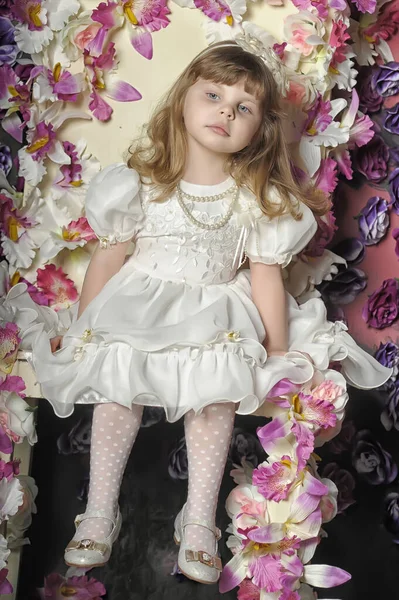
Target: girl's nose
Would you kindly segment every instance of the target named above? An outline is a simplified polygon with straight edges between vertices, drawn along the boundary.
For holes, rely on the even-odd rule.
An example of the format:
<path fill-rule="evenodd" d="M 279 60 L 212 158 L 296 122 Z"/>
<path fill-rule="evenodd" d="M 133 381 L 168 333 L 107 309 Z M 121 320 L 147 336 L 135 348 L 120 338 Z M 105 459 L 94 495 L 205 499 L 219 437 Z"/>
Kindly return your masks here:
<path fill-rule="evenodd" d="M 234 117 L 234 111 L 232 107 L 230 106 L 224 106 L 226 107 L 222 107 L 220 110 L 221 115 L 225 116 L 229 119 L 235 118 Z"/>

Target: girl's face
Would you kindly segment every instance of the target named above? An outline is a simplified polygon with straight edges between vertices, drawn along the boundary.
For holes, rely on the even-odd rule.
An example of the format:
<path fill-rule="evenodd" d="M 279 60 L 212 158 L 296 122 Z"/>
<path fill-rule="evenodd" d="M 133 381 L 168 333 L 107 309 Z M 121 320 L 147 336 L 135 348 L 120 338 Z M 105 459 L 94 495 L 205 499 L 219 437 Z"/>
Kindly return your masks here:
<path fill-rule="evenodd" d="M 238 152 L 250 144 L 262 121 L 262 111 L 261 102 L 254 96 L 246 92 L 242 81 L 232 85 L 219 84 L 203 79 L 198 79 L 188 90 L 186 95 L 183 112 L 184 121 L 189 140 L 194 141 L 207 149 L 217 153 L 229 154 Z"/>

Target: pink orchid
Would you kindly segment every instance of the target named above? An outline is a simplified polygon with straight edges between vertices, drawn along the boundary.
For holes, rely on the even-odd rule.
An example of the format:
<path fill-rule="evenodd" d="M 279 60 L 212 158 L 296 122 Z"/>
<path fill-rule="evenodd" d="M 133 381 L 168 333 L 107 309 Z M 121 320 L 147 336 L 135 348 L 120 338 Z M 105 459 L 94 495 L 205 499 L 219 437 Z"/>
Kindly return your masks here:
<path fill-rule="evenodd" d="M 260 600 L 260 591 L 258 587 L 254 585 L 254 583 L 249 579 L 244 579 L 241 583 L 237 595 L 237 600 Z"/>
<path fill-rule="evenodd" d="M 2 595 L 11 594 L 13 591 L 13 587 L 7 579 L 8 572 L 8 568 L 3 568 L 5 569 L 0 570 L 0 595 Z"/>
<path fill-rule="evenodd" d="M 18 142 L 22 144 L 23 138 L 23 131 L 26 125 L 26 121 L 25 117 L 29 117 L 29 105 L 31 101 L 31 97 L 30 90 L 27 85 L 22 85 L 15 71 L 10 65 L 6 64 L 0 66 L 0 109 L 6 111 L 1 120 L 1 127 Z M 24 116 L 22 120 L 19 112 Z"/>
<path fill-rule="evenodd" d="M 100 96 L 99 92 L 104 91 L 105 95 L 112 99 L 122 102 L 129 102 L 141 99 L 141 94 L 132 86 L 128 83 L 123 81 L 108 80 L 108 73 L 114 70 L 117 63 L 115 49 L 115 44 L 111 42 L 103 54 L 101 54 L 97 57 L 92 56 L 86 48 L 84 51 L 84 64 L 90 80 L 91 90 L 89 108 L 95 117 L 101 121 L 107 121 L 110 117 L 113 111 L 110 105 Z"/>
<path fill-rule="evenodd" d="M 11 372 L 16 359 L 21 339 L 19 336 L 19 327 L 14 323 L 8 321 L 5 325 L 0 327 L 0 371 L 8 374 Z"/>
<path fill-rule="evenodd" d="M 20 460 L 15 460 L 7 462 L 0 460 L 0 480 L 5 478 L 9 481 L 15 476 L 19 475 L 20 469 Z"/>
<path fill-rule="evenodd" d="M 366 13 L 372 14 L 375 12 L 377 4 L 377 0 L 352 0 L 353 2 L 361 13 Z"/>
<path fill-rule="evenodd" d="M 60 266 L 58 270 L 54 264 L 48 264 L 42 269 L 37 269 L 37 285 L 46 295 L 48 297 L 50 306 L 56 311 L 60 310 L 62 308 L 70 308 L 71 304 L 75 303 L 78 299 L 79 295 L 73 281 L 68 278 Z"/>
<path fill-rule="evenodd" d="M 39 291 L 36 286 L 24 278 L 20 276 L 19 272 L 17 271 L 13 274 L 12 287 L 18 283 L 23 283 L 27 285 L 27 291 L 32 300 L 37 304 L 43 306 L 49 306 L 49 300 L 46 295 Z"/>
<path fill-rule="evenodd" d="M 86 576 L 70 577 L 66 579 L 57 573 L 53 573 L 45 578 L 44 597 L 49 600 L 57 600 L 61 597 L 69 598 L 71 600 L 98 600 L 106 594 L 106 590 L 102 583 L 93 578 L 89 578 Z"/>
<path fill-rule="evenodd" d="M 31 129 L 28 134 L 28 138 L 29 144 L 26 148 L 26 152 L 32 156 L 33 160 L 40 161 L 44 159 L 54 148 L 54 143 L 56 140 L 56 135 L 53 124 L 42 121 L 38 123 L 36 127 Z"/>
<path fill-rule="evenodd" d="M 30 31 L 38 31 L 43 29 L 44 23 L 41 22 L 39 17 L 40 9 L 44 8 L 41 0 L 15 0 L 11 8 L 11 13 L 17 21 L 27 24 Z M 44 16 L 45 16 L 47 11 L 45 9 Z"/>
<path fill-rule="evenodd" d="M 233 17 L 230 8 L 227 3 L 222 0 L 194 0 L 195 6 L 201 10 L 207 16 L 214 21 L 218 22 L 224 18 L 229 25 L 233 25 Z"/>
<path fill-rule="evenodd" d="M 67 227 L 62 227 L 62 236 L 64 240 L 71 241 L 75 242 L 83 240 L 87 242 L 96 239 L 96 236 L 85 217 L 81 217 L 76 221 L 71 221 Z"/>
<path fill-rule="evenodd" d="M 57 63 L 52 71 L 41 65 L 34 67 L 31 72 L 29 81 L 37 78 L 36 86 L 39 90 L 40 101 L 42 99 L 42 95 L 40 91 L 41 86 L 52 90 L 52 96 L 45 95 L 42 100 L 59 100 L 69 102 L 77 102 L 78 96 L 84 89 L 84 82 L 82 74 L 73 75 L 68 71 L 62 68 L 60 63 Z M 46 93 L 48 93 L 46 88 Z M 35 85 L 34 90 L 35 93 Z"/>
<path fill-rule="evenodd" d="M 262 463 L 253 471 L 253 484 L 257 486 L 258 491 L 267 499 L 278 502 L 286 498 L 296 477 L 297 471 L 297 465 L 293 462 L 289 456 L 285 455 L 280 458 L 282 459 L 269 464 L 269 460 Z"/>
<path fill-rule="evenodd" d="M 151 33 L 158 31 L 168 26 L 170 22 L 167 16 L 171 13 L 167 5 L 167 0 L 128 0 L 123 2 L 124 11 L 131 24 L 139 28 L 133 31 L 133 36 L 131 39 L 132 46 L 143 56 L 148 59 L 152 59 L 153 53 L 153 47 Z"/>
<path fill-rule="evenodd" d="M 333 118 L 330 113 L 331 109 L 331 105 L 330 101 L 324 101 L 320 93 L 308 112 L 308 116 L 304 128 L 305 135 L 314 136 L 326 130 L 328 126 L 332 123 Z"/>
<path fill-rule="evenodd" d="M 337 170 L 337 163 L 333 158 L 327 157 L 329 158 L 322 159 L 319 168 L 315 174 L 314 179 L 315 186 L 322 191 L 328 195 L 332 193 L 336 188 L 338 183 Z"/>
<path fill-rule="evenodd" d="M 0 383 L 0 392 L 3 391 L 16 392 L 21 398 L 25 398 L 26 394 L 23 393 L 23 391 L 26 387 L 25 383 L 21 376 L 17 376 L 7 375 Z"/>
<path fill-rule="evenodd" d="M 370 43 L 378 43 L 381 41 L 379 40 L 388 41 L 396 34 L 399 23 L 399 11 L 396 3 L 387 3 L 382 8 L 381 12 L 378 16 L 377 21 L 365 28 L 362 28 L 362 36 Z"/>
<path fill-rule="evenodd" d="M 24 216 L 14 207 L 13 200 L 7 195 L 0 193 L 0 230 L 3 234 L 14 242 L 17 242 L 26 229 L 36 224 L 36 223 Z"/>
<path fill-rule="evenodd" d="M 348 46 L 346 42 L 350 39 L 350 35 L 348 32 L 348 28 L 342 19 L 338 21 L 333 21 L 330 37 L 330 46 L 335 49 L 328 69 L 332 70 L 337 69 L 337 65 L 347 60 L 347 57 L 345 51 Z"/>
<path fill-rule="evenodd" d="M 76 148 L 76 145 L 68 141 L 64 141 L 62 144 L 64 152 L 70 159 L 69 164 L 60 165 L 60 175 L 53 180 L 53 185 L 60 187 L 60 188 L 79 187 L 83 184 L 82 175 L 82 166 L 79 155 Z"/>
<path fill-rule="evenodd" d="M 249 566 L 249 572 L 253 582 L 257 586 L 268 593 L 274 592 L 282 589 L 282 585 L 280 581 L 282 567 L 279 559 L 271 555 L 266 554 L 253 561 Z"/>
<path fill-rule="evenodd" d="M 293 0 L 293 4 L 300 10 L 302 11 L 308 10 L 312 7 L 316 8 L 318 16 L 321 20 L 325 20 L 327 18 L 328 14 L 329 3 L 328 0 Z"/>

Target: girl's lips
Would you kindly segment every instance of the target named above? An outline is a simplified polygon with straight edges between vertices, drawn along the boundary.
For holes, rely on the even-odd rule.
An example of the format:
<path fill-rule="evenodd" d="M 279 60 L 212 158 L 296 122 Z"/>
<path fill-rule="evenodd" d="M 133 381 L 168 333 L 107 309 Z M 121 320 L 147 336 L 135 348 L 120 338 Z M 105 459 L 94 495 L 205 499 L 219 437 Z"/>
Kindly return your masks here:
<path fill-rule="evenodd" d="M 207 126 L 211 129 L 216 133 L 223 136 L 228 137 L 229 135 L 223 128 L 215 125 L 210 125 L 212 126 Z"/>

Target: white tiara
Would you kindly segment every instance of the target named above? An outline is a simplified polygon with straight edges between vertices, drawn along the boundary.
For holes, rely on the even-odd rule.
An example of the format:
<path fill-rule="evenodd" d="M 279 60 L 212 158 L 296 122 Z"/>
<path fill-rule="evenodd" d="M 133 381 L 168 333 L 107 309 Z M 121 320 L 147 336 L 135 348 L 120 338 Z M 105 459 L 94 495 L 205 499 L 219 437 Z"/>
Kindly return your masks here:
<path fill-rule="evenodd" d="M 286 96 L 286 92 L 289 88 L 289 82 L 287 78 L 286 68 L 279 57 L 272 48 L 264 45 L 260 39 L 247 32 L 239 34 L 231 40 L 224 40 L 218 44 L 218 47 L 235 47 L 238 45 L 245 51 L 253 54 L 261 58 L 271 72 L 275 80 L 279 90 L 282 96 Z M 203 54 L 215 47 L 212 45 L 202 52 Z"/>

